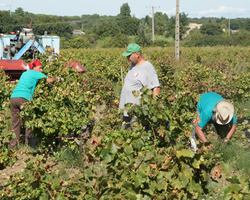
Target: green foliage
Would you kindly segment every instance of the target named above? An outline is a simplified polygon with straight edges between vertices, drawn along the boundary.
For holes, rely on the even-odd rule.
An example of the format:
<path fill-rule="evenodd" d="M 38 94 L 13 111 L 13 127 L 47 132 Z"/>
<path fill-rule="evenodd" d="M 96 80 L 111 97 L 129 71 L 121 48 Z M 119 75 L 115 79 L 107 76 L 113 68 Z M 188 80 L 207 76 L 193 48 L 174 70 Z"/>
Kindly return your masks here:
<path fill-rule="evenodd" d="M 193 18 L 189 20 L 193 23 L 203 24 L 210 23 L 215 23 L 219 24 L 223 27 L 228 27 L 229 21 L 230 20 L 230 26 L 232 30 L 242 30 L 244 28 L 244 24 L 247 22 L 248 18 L 238 18 L 232 19 L 227 19 L 223 17 L 219 18 L 212 17 L 206 18 L 207 17 L 204 17 L 200 18 Z"/>
<path fill-rule="evenodd" d="M 185 41 L 183 41 L 183 44 L 190 47 L 195 46 L 239 46 L 237 45 L 244 46 L 248 46 L 250 45 L 250 41 L 249 37 L 250 33 L 249 31 L 245 31 L 243 30 L 237 33 L 231 34 L 230 36 L 224 35 L 202 35 L 198 29 L 197 30 L 193 30 L 191 31 L 189 36 L 186 37 Z"/>
<path fill-rule="evenodd" d="M 24 17 L 24 10 L 20 7 L 18 7 L 15 11 L 15 15 L 18 17 Z"/>
<path fill-rule="evenodd" d="M 150 37 L 152 24 L 152 20 L 149 16 L 145 16 L 145 18 L 139 19 L 135 17 L 131 17 L 131 11 L 128 3 L 124 3 L 120 8 L 120 13 L 116 16 L 101 16 L 97 14 L 77 16 L 61 16 L 38 14 L 37 15 L 32 13 L 26 12 L 21 8 L 17 8 L 14 12 L 4 11 L 0 11 L 0 33 L 8 33 L 19 30 L 21 28 L 29 26 L 31 19 L 33 19 L 33 31 L 35 35 L 43 35 L 45 30 L 50 35 L 57 35 L 64 38 L 62 48 L 64 48 L 64 44 L 67 43 L 66 48 L 68 48 L 72 41 L 71 37 L 72 31 L 81 29 L 85 32 L 89 42 L 92 44 L 91 47 L 99 47 L 103 45 L 101 44 L 105 37 L 113 37 L 116 35 L 121 33 L 128 36 L 138 36 L 136 41 L 137 41 L 145 46 L 166 46 L 163 41 L 158 41 L 153 44 L 150 41 Z M 207 18 L 203 17 L 199 19 L 195 18 L 188 18 L 187 14 L 183 13 L 180 13 L 180 38 L 183 40 L 189 21 L 204 24 L 214 24 L 212 29 L 206 27 L 207 34 L 217 35 L 221 33 L 222 28 L 228 27 L 229 19 L 223 18 Z M 199 46 L 232 45 L 249 46 L 249 41 L 248 37 L 245 33 L 244 36 L 226 38 L 225 37 L 211 38 L 207 39 L 204 37 L 196 42 L 195 37 L 191 43 L 188 38 L 187 46 Z M 169 17 L 165 14 L 161 12 L 156 12 L 154 17 L 155 23 L 155 33 L 156 35 L 174 38 L 175 36 L 175 16 Z M 245 30 L 249 31 L 248 25 L 250 21 L 246 18 L 238 18 L 234 19 L 230 19 L 231 30 Z M 146 29 L 146 32 L 141 31 L 140 24 L 144 24 L 144 23 L 148 25 L 143 27 Z M 119 46 L 121 45 L 113 45 L 107 46 L 105 43 L 105 47 L 110 47 Z M 98 39 L 102 37 L 100 42 Z M 242 41 L 240 37 L 244 37 Z M 221 26 L 220 30 L 217 28 Z"/>
<path fill-rule="evenodd" d="M 69 167 L 76 168 L 74 167 L 82 168 L 84 166 L 83 157 L 83 152 L 79 149 L 77 148 L 73 149 L 69 147 L 65 146 L 67 147 L 62 148 L 58 151 L 57 152 L 53 152 L 54 155 L 56 160 L 60 162 L 63 162 L 64 166 L 66 163 L 67 167 Z"/>
<path fill-rule="evenodd" d="M 107 22 L 109 23 L 104 23 L 100 25 L 93 28 L 93 32 L 101 37 L 109 37 L 107 36 L 113 37 L 122 32 L 120 27 L 116 24 L 111 22 Z"/>
<path fill-rule="evenodd" d="M 4 33 L 14 31 L 12 30 L 13 28 L 12 23 L 13 21 L 10 16 L 10 13 L 7 11 L 0 11 L 0 33 Z"/>
<path fill-rule="evenodd" d="M 137 43 L 143 46 L 150 46 L 148 45 L 152 44 L 152 36 L 151 31 L 149 27 L 146 23 L 141 22 L 138 29 L 137 33 L 136 42 Z"/>
<path fill-rule="evenodd" d="M 123 34 L 128 35 L 136 35 L 137 33 L 137 31 L 139 27 L 140 20 L 134 17 L 132 18 L 125 18 L 125 19 L 123 18 L 117 23 L 118 25 L 121 29 Z"/>
<path fill-rule="evenodd" d="M 186 26 L 188 25 L 189 21 L 187 17 L 187 14 L 184 13 L 180 13 L 179 18 L 179 26 L 180 38 L 182 39 L 187 29 Z M 176 18 L 177 17 L 173 16 L 168 20 L 167 27 L 166 31 L 164 35 L 167 37 L 168 37 L 172 36 L 171 37 L 175 38 L 175 28 Z"/>
<path fill-rule="evenodd" d="M 7 85 L 6 82 L 8 81 L 9 77 L 7 76 L 6 75 L 4 70 L 3 69 L 0 69 L 0 86 L 1 84 L 0 91 L 0 110 L 4 109 L 3 108 L 2 106 L 4 101 L 7 99 L 5 98 L 9 98 L 11 94 L 11 91 L 7 89 L 7 88 L 11 86 L 11 84 Z M 0 67 L 1 68 L 1 65 Z"/>
<path fill-rule="evenodd" d="M 92 106 L 96 100 L 91 98 L 91 92 L 85 91 L 83 90 L 83 86 L 80 82 L 82 75 L 78 75 L 75 69 L 69 67 L 65 67 L 64 61 L 57 59 L 45 64 L 44 72 L 50 76 L 55 77 L 59 76 L 65 78 L 65 82 L 56 82 L 52 86 L 45 81 L 43 81 L 37 85 L 34 96 L 34 100 L 28 104 L 22 114 L 26 122 L 25 125 L 32 130 L 33 134 L 40 139 L 42 143 L 46 146 L 55 142 L 57 136 L 61 137 L 68 136 L 68 137 L 75 136 L 79 136 L 81 132 L 81 126 L 90 124 Z"/>
<path fill-rule="evenodd" d="M 129 6 L 128 3 L 126 3 L 122 4 L 122 6 L 120 8 L 120 12 L 119 17 L 131 17 L 131 11 Z"/>
<path fill-rule="evenodd" d="M 170 37 L 171 38 L 167 38 L 164 36 L 156 36 L 154 42 L 154 44 L 155 46 L 166 47 L 174 46 L 175 44 L 174 39 Z"/>
<path fill-rule="evenodd" d="M 104 23 L 111 22 L 115 23 L 113 22 L 117 21 L 117 16 L 101 16 L 97 14 L 92 14 L 94 15 L 82 15 L 80 20 L 78 24 L 78 28 L 79 27 L 78 29 L 82 29 L 82 25 L 83 26 L 85 32 L 89 34 L 93 34 L 92 28 L 95 27 L 97 27 Z"/>
<path fill-rule="evenodd" d="M 86 191 L 95 197 L 100 198 L 97 194 L 102 194 L 101 198 L 115 198 L 119 199 L 124 198 L 156 198 L 156 197 L 165 199 L 174 198 L 185 198 L 190 199 L 194 197 L 202 196 L 204 190 L 206 186 L 211 180 L 206 172 L 212 167 L 211 162 L 207 160 L 213 155 L 203 155 L 205 151 L 201 150 L 199 154 L 194 154 L 191 150 L 183 149 L 183 146 L 179 144 L 173 147 L 171 147 L 169 142 L 165 142 L 164 146 L 160 147 L 156 142 L 161 136 L 156 138 L 149 132 L 144 130 L 138 126 L 133 132 L 118 132 L 106 133 L 103 142 L 107 145 L 97 147 L 97 153 L 94 157 L 100 157 L 102 162 L 100 167 L 96 166 L 85 168 L 83 173 L 84 175 L 83 180 L 88 187 Z M 97 184 L 94 189 L 91 186 L 94 180 Z"/>
<path fill-rule="evenodd" d="M 250 172 L 249 167 L 250 163 L 249 159 L 250 153 L 248 150 L 241 146 L 233 144 L 230 145 L 218 146 L 219 152 L 221 155 L 222 160 L 226 163 L 228 163 L 232 166 L 233 166 L 237 169 L 242 171 L 249 175 Z"/>
<path fill-rule="evenodd" d="M 244 23 L 244 29 L 248 31 L 250 31 L 250 19 L 246 19 L 248 20 Z"/>
<path fill-rule="evenodd" d="M 237 200 L 243 199 L 247 199 L 250 197 L 249 186 L 250 183 L 249 180 L 247 180 L 245 176 L 239 176 L 241 177 L 233 176 L 233 177 L 226 180 L 230 182 L 230 185 L 228 186 L 224 189 L 224 195 L 223 199 L 228 200 L 234 199 Z"/>
<path fill-rule="evenodd" d="M 155 33 L 159 35 L 163 35 L 167 29 L 167 22 L 169 18 L 168 18 L 167 14 L 164 14 L 160 12 L 156 12 L 154 17 L 155 21 Z"/>
<path fill-rule="evenodd" d="M 9 128 L 10 124 L 9 123 L 10 119 L 8 114 L 10 109 L 10 103 L 9 98 L 11 94 L 11 90 L 13 89 L 14 84 L 9 83 L 7 82 L 9 78 L 9 77 L 5 75 L 5 73 L 1 68 L 0 73 L 0 86 L 1 84 L 0 91 L 0 170 L 10 165 L 13 165 L 16 161 L 16 152 L 14 149 L 10 149 L 8 148 L 9 142 L 11 139 L 15 137 L 12 132 L 10 132 Z"/>
<path fill-rule="evenodd" d="M 98 35 L 94 34 L 90 34 L 86 35 L 86 36 L 88 40 L 91 44 L 93 43 L 100 38 Z"/>
<path fill-rule="evenodd" d="M 129 40 L 127 36 L 128 35 L 122 34 L 117 34 L 117 35 L 113 37 L 109 37 L 105 38 L 105 40 L 103 46 L 104 47 L 115 47 L 124 48 L 129 44 Z"/>
<path fill-rule="evenodd" d="M 249 36 L 250 38 L 250 33 L 249 29 L 248 31 L 246 31 L 243 30 L 239 32 L 232 35 L 232 38 L 234 46 L 238 45 L 243 46 L 248 46 L 250 45 L 250 41 Z"/>
<path fill-rule="evenodd" d="M 34 29 L 34 33 L 37 34 L 43 35 L 45 30 L 46 32 L 47 30 L 48 34 L 54 34 L 62 37 L 63 36 L 65 37 L 71 35 L 73 30 L 73 28 L 70 24 L 66 23 L 61 23 L 56 20 L 54 23 L 51 23 L 51 21 L 49 18 L 50 23 L 46 24 L 40 24 L 38 25 L 34 24 L 33 29 Z M 44 23 L 46 23 L 45 21 Z"/>
<path fill-rule="evenodd" d="M 200 29 L 200 31 L 202 34 L 209 35 L 221 35 L 223 33 L 222 29 L 220 25 L 215 23 L 206 23 L 208 24 L 203 24 Z"/>
<path fill-rule="evenodd" d="M 77 36 L 73 36 L 69 39 L 65 38 L 66 37 L 61 38 L 60 44 L 60 48 L 66 49 L 73 48 L 77 49 L 84 48 L 89 48 L 91 45 L 87 37 L 85 36 L 81 36 L 75 35 Z"/>
<path fill-rule="evenodd" d="M 233 30 L 239 30 L 244 28 L 244 24 L 247 23 L 247 19 L 241 20 L 243 19 L 230 19 L 230 29 Z M 228 27 L 229 21 L 229 19 L 225 19 L 227 20 L 224 20 L 224 23 L 226 27 Z"/>
<path fill-rule="evenodd" d="M 3 131 L 0 135 L 0 166 L 0 170 L 4 169 L 5 167 L 13 165 L 16 161 L 17 159 L 16 154 L 16 150 L 8 148 L 9 142 L 11 139 L 15 137 L 12 132 L 3 133 Z M 2 123 L 2 117 L 0 117 L 0 123 Z M 2 126 L 1 124 L 0 129 L 2 132 Z"/>
<path fill-rule="evenodd" d="M 50 171 L 50 165 L 45 165 L 46 161 L 46 157 L 41 155 L 36 157 L 33 162 L 29 160 L 25 162 L 27 166 L 23 172 L 15 175 L 11 177 L 9 181 L 5 186 L 5 187 L 1 189 L 0 196 L 6 199 L 76 199 L 83 198 L 84 194 L 82 187 L 83 183 L 77 183 L 70 177 L 57 177 L 61 172 L 56 173 Z"/>
<path fill-rule="evenodd" d="M 56 136 L 68 136 L 80 134 L 81 126 L 89 124 L 91 119 L 95 118 L 96 122 L 92 134 L 93 138 L 88 139 L 78 148 L 69 137 L 66 150 L 62 146 L 59 152 L 54 149 L 54 155 L 61 163 L 64 159 L 63 170 L 54 169 L 45 156 L 38 156 L 35 160 L 27 162 L 27 167 L 24 171 L 11 177 L 7 184 L 0 186 L 0 197 L 4 199 L 54 199 L 152 199 L 201 199 L 214 194 L 222 187 L 211 173 L 215 166 L 221 164 L 223 155 L 213 150 L 210 143 L 202 144 L 197 141 L 199 149 L 195 153 L 191 151 L 189 142 L 192 132 L 192 120 L 195 116 L 196 108 L 194 100 L 200 94 L 204 92 L 216 92 L 234 103 L 236 110 L 236 116 L 240 115 L 238 107 L 238 103 L 249 101 L 249 71 L 248 48 L 239 47 L 193 48 L 182 48 L 180 62 L 174 62 L 174 48 L 161 48 L 143 48 L 143 56 L 155 66 L 161 83 L 161 94 L 153 99 L 151 90 L 142 89 L 141 106 L 127 105 L 131 116 L 137 115 L 137 119 L 133 125 L 133 131 L 120 130 L 121 122 L 121 117 L 117 109 L 120 91 L 122 85 L 121 68 L 124 73 L 128 70 L 129 66 L 126 59 L 120 55 L 125 50 L 116 48 L 108 49 L 73 49 L 63 50 L 57 59 L 49 62 L 43 56 L 44 73 L 51 77 L 65 77 L 65 83 L 57 82 L 52 86 L 43 80 L 38 83 L 33 101 L 28 104 L 23 114 L 26 123 L 40 139 L 44 147 L 48 147 L 54 141 Z M 248 179 L 241 176 L 229 178 L 226 186 L 223 190 L 223 196 L 228 199 L 247 198 L 249 187 Z M 2 81 L 3 88 L 6 93 L 1 96 L 3 104 L 2 111 L 9 109 L 8 98 L 13 88 L 8 82 Z M 78 74 L 75 70 L 64 66 L 67 61 L 78 61 L 89 70 L 84 74 Z M 1 133 L 1 148 L 9 143 Z M 79 167 L 76 174 L 72 167 Z M 1 77 L 6 81 L 4 73 Z M 6 122 L 1 121 L 1 125 Z"/>

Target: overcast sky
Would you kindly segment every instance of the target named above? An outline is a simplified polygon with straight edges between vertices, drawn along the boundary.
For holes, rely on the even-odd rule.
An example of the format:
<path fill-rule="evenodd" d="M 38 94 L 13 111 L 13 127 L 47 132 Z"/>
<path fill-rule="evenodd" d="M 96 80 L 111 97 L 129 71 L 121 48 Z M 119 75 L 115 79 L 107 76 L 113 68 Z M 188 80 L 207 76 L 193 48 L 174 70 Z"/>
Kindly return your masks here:
<path fill-rule="evenodd" d="M 9 10 L 11 4 L 11 11 L 15 11 L 16 8 L 21 7 L 25 11 L 30 12 L 36 14 L 42 14 L 64 16 L 80 16 L 84 14 L 89 14 L 110 15 L 115 16 L 120 13 L 120 8 L 123 3 L 128 3 L 131 10 L 131 14 L 139 18 L 145 17 L 147 15 L 151 16 L 152 12 L 152 6 L 154 6 L 155 12 L 161 12 L 165 13 L 169 16 L 175 15 L 176 0 L 38 0 L 0 0 L 0 10 Z M 180 12 L 185 12 L 190 17 L 216 17 L 235 18 L 239 17 L 250 18 L 250 0 L 180 0 Z"/>

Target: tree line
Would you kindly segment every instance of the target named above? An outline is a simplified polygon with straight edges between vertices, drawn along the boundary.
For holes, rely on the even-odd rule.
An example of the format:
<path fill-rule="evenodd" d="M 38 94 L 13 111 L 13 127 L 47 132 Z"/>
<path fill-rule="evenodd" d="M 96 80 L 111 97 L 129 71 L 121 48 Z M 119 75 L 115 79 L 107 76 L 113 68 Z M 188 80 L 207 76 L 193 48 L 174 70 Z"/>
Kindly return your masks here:
<path fill-rule="evenodd" d="M 174 45 L 175 29 L 175 16 L 169 16 L 161 12 L 156 12 L 154 16 L 154 27 L 155 39 L 153 43 L 152 38 L 152 18 L 148 15 L 143 18 L 139 19 L 131 15 L 131 11 L 128 3 L 124 3 L 120 8 L 120 13 L 116 16 L 101 16 L 97 14 L 92 15 L 72 16 L 61 16 L 27 13 L 21 8 L 17 8 L 14 12 L 4 11 L 0 11 L 0 33 L 9 33 L 29 26 L 31 19 L 33 24 L 32 28 L 35 35 L 43 35 L 45 30 L 50 35 L 57 35 L 61 37 L 61 48 L 75 48 L 104 47 L 124 47 L 130 42 L 136 42 L 144 46 L 169 46 Z M 250 35 L 250 18 L 239 18 L 230 20 L 230 31 L 228 24 L 230 19 L 222 18 L 190 18 L 184 13 L 180 13 L 180 37 L 182 45 L 187 46 L 204 46 L 227 45 L 241 45 L 246 46 L 250 45 L 249 37 Z M 188 29 L 187 27 L 190 22 L 195 23 L 202 24 L 201 28 L 192 30 L 189 35 L 185 34 Z M 72 34 L 73 30 L 81 30 L 86 34 L 81 36 Z M 232 30 L 241 30 L 237 33 L 232 34 Z"/>

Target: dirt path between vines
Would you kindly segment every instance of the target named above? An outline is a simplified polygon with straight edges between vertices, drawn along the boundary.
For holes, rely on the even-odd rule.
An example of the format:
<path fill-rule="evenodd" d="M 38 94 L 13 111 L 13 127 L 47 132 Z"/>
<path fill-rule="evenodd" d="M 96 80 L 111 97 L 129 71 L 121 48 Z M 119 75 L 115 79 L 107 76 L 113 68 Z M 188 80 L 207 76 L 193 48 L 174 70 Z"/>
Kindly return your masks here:
<path fill-rule="evenodd" d="M 23 172 L 26 166 L 26 165 L 25 161 L 29 159 L 33 159 L 36 157 L 31 154 L 27 154 L 22 152 L 18 152 L 17 155 L 17 161 L 13 166 L 9 166 L 2 170 L 0 170 L 0 185 L 4 185 L 9 179 L 11 175 L 13 175 L 17 173 Z"/>

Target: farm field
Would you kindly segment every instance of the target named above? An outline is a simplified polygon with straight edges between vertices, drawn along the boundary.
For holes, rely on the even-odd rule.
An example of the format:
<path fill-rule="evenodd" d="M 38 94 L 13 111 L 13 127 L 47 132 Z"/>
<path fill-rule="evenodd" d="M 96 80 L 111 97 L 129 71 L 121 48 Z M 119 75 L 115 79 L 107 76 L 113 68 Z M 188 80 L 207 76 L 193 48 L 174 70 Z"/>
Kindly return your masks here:
<path fill-rule="evenodd" d="M 3 71 L 0 71 L 0 175 L 0 199 L 133 199 L 137 200 L 161 199 L 250 199 L 249 187 L 250 183 L 249 163 L 250 121 L 250 76 L 249 47 L 201 47 L 199 48 L 181 48 L 180 61 L 176 62 L 174 56 L 174 48 L 142 48 L 144 57 L 154 65 L 158 74 L 161 86 L 161 94 L 155 99 L 151 99 L 151 92 L 146 88 L 142 89 L 141 106 L 128 105 L 129 113 L 137 118 L 132 131 L 121 130 L 122 116 L 118 111 L 119 97 L 123 80 L 129 68 L 129 64 L 126 58 L 120 55 L 125 49 L 114 48 L 110 49 L 77 49 L 63 50 L 58 58 L 49 62 L 46 57 L 41 58 L 44 68 L 43 72 L 49 76 L 65 78 L 65 82 L 51 85 L 41 80 L 36 89 L 32 102 L 28 104 L 22 113 L 23 123 L 31 130 L 38 140 L 36 148 L 21 146 L 16 150 L 8 149 L 8 141 L 14 136 L 11 132 L 11 118 L 9 98 L 16 84 L 7 82 L 8 78 Z M 192 122 L 196 115 L 196 106 L 194 100 L 198 100 L 200 94 L 214 91 L 234 104 L 238 122 L 236 132 L 228 145 L 223 144 L 221 139 L 216 134 L 213 126 L 207 126 L 205 132 L 210 142 L 204 144 L 198 143 L 198 149 L 195 153 L 191 151 L 189 141 L 192 134 Z M 88 71 L 83 74 L 79 74 L 72 68 L 66 67 L 65 62 L 76 61 L 81 63 Z M 147 126 L 148 130 L 143 129 Z"/>

